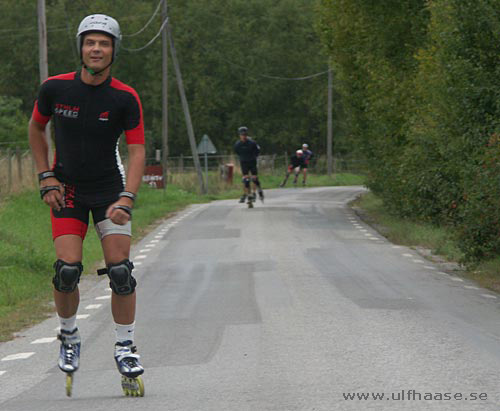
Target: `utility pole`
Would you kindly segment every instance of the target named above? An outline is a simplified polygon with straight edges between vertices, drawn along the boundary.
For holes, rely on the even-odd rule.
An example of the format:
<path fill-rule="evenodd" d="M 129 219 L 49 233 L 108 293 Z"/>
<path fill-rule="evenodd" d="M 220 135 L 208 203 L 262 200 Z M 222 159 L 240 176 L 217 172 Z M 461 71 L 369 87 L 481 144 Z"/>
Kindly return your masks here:
<path fill-rule="evenodd" d="M 170 25 L 168 22 L 166 25 L 170 48 L 171 55 L 175 70 L 177 82 L 181 99 L 183 109 L 185 117 L 189 140 L 194 163 L 198 178 L 201 192 L 202 193 L 206 194 L 206 188 L 198 155 L 192 123 L 187 100 L 185 93 L 183 82 L 175 47 Z"/>
<path fill-rule="evenodd" d="M 327 129 L 327 168 L 328 176 L 332 175 L 332 168 L 333 163 L 332 152 L 333 128 L 333 75 L 332 70 L 329 64 L 328 79 L 328 106 Z"/>
<path fill-rule="evenodd" d="M 164 190 L 167 188 L 167 161 L 169 153 L 168 146 L 168 43 L 167 26 L 166 24 L 162 32 L 162 162 Z M 168 13 L 167 4 L 167 0 L 163 0 L 162 5 L 162 21 L 166 20 Z"/>
<path fill-rule="evenodd" d="M 38 0 L 37 10 L 38 16 L 39 49 L 39 63 L 40 83 L 43 83 L 48 77 L 48 64 L 47 41 L 46 13 L 45 0 Z M 50 126 L 50 121 L 46 127 L 45 131 L 46 141 L 48 147 L 49 163 L 52 156 L 52 148 Z"/>

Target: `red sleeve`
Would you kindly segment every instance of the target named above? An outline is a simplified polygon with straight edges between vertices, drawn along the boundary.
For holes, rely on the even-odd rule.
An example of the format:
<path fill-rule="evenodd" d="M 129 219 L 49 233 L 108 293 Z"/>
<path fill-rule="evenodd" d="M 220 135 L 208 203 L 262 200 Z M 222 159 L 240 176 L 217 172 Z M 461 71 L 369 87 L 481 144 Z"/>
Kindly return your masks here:
<path fill-rule="evenodd" d="M 119 90 L 126 91 L 128 95 L 126 106 L 126 111 L 123 126 L 127 144 L 145 144 L 143 114 L 142 105 L 139 97 L 135 89 L 113 78 L 110 86 Z"/>
<path fill-rule="evenodd" d="M 45 124 L 44 125 L 48 123 L 50 119 L 50 116 L 46 116 L 40 113 L 39 109 L 38 108 L 38 101 L 39 100 L 35 101 L 34 108 L 32 114 L 32 116 L 33 120 L 41 124 Z"/>
<path fill-rule="evenodd" d="M 132 90 L 132 94 L 134 97 L 136 107 L 131 110 L 131 111 L 136 113 L 133 117 L 137 116 L 137 110 L 139 115 L 139 121 L 137 125 L 133 128 L 126 130 L 125 131 L 126 140 L 127 144 L 145 144 L 144 128 L 143 115 L 142 105 L 139 97 L 135 90 Z"/>

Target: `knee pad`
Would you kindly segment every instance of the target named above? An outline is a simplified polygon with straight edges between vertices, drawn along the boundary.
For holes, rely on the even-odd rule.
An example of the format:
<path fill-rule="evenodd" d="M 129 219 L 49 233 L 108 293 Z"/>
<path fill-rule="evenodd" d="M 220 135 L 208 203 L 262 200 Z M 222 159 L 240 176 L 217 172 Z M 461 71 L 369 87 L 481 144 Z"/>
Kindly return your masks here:
<path fill-rule="evenodd" d="M 245 176 L 242 180 L 245 187 L 248 188 L 250 187 L 250 178 L 246 177 Z"/>
<path fill-rule="evenodd" d="M 131 273 L 133 268 L 134 268 L 133 264 L 130 260 L 126 259 L 116 264 L 109 264 L 106 269 L 98 270 L 99 275 L 103 274 L 107 274 L 110 280 L 110 287 L 116 295 L 128 295 L 133 293 L 136 287 L 137 283 L 135 279 Z"/>
<path fill-rule="evenodd" d="M 74 291 L 76 287 L 79 282 L 80 276 L 83 270 L 83 266 L 80 262 L 72 263 L 68 263 L 62 260 L 58 259 L 54 264 L 55 274 L 52 281 L 54 286 L 57 291 L 68 293 Z"/>
<path fill-rule="evenodd" d="M 253 182 L 258 186 L 260 186 L 260 182 L 258 178 L 258 176 L 253 176 L 255 177 L 252 177 Z"/>

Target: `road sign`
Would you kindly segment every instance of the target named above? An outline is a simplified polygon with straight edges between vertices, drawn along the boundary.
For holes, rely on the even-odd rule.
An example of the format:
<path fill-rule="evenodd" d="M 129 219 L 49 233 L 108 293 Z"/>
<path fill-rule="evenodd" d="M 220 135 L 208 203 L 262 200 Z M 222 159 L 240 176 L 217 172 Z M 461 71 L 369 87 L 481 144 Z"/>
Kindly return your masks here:
<path fill-rule="evenodd" d="M 197 148 L 198 154 L 215 154 L 217 151 L 214 145 L 210 139 L 208 135 L 204 134 Z"/>

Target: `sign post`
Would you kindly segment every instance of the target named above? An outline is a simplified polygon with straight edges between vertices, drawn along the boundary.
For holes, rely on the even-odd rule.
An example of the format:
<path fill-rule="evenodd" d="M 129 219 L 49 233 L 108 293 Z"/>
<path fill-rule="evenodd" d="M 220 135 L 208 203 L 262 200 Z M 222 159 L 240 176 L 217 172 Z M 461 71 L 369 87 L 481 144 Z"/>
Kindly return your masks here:
<path fill-rule="evenodd" d="M 205 187 L 206 193 L 208 193 L 208 154 L 216 154 L 217 151 L 214 145 L 210 139 L 208 135 L 204 134 L 197 148 L 197 150 L 198 154 L 202 154 L 204 155 L 205 165 L 205 175 L 206 173 L 205 182 L 206 182 Z"/>

